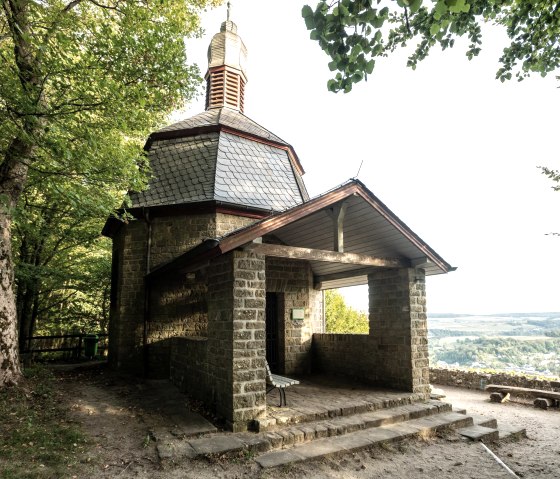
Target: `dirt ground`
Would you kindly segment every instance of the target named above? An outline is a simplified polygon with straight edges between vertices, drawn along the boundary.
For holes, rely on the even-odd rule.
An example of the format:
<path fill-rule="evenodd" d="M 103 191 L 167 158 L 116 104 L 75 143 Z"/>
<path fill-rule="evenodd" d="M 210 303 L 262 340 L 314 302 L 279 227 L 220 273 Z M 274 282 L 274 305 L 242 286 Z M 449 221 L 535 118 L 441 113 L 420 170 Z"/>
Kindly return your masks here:
<path fill-rule="evenodd" d="M 491 478 L 496 479 L 512 477 L 487 453 L 479 443 L 467 442 L 452 432 L 429 438 L 410 440 L 384 447 L 374 447 L 355 453 L 347 453 L 326 459 L 299 464 L 286 468 L 263 470 L 249 457 L 230 459 L 221 458 L 186 461 L 179 465 L 162 468 L 158 459 L 155 444 L 149 433 L 149 428 L 164 420 L 157 408 L 144 409 L 142 405 L 143 383 L 115 376 L 100 368 L 82 372 L 58 372 L 60 386 L 68 399 L 71 418 L 80 423 L 89 438 L 90 448 L 83 460 L 83 474 L 72 477 L 97 478 L 137 478 L 141 479 L 182 478 L 307 478 L 438 478 Z M 509 423 L 525 427 L 528 437 L 519 441 L 511 441 L 489 446 L 520 478 L 560 478 L 560 412 L 556 409 L 546 411 L 534 409 L 532 405 L 514 402 L 496 404 L 488 402 L 488 395 L 482 392 L 441 386 L 453 406 L 465 408 L 469 412 L 495 417 L 499 424 Z"/>

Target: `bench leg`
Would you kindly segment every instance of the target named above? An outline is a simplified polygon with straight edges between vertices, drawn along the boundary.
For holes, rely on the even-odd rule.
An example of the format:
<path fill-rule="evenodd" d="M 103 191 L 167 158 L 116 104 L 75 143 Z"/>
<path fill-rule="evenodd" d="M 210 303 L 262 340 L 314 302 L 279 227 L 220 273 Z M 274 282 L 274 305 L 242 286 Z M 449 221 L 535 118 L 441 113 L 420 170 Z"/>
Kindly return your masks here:
<path fill-rule="evenodd" d="M 287 405 L 285 390 L 285 388 L 276 388 L 274 386 L 267 388 L 266 393 L 266 394 L 270 393 L 273 389 L 278 389 L 279 393 L 280 403 L 278 407 L 286 407 Z"/>

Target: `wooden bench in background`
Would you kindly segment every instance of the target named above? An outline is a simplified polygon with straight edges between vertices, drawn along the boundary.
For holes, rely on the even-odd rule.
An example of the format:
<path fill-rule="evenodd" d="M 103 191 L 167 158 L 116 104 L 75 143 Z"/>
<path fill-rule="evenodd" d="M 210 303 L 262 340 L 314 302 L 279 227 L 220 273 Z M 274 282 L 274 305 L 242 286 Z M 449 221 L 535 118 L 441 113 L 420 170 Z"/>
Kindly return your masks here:
<path fill-rule="evenodd" d="M 493 402 L 504 402 L 508 400 L 511 395 L 519 395 L 534 398 L 534 406 L 543 409 L 547 409 L 550 407 L 558 406 L 560 399 L 560 392 L 542 390 L 502 385 L 489 385 L 484 389 L 490 393 L 490 400 Z"/>
<path fill-rule="evenodd" d="M 269 366 L 267 361 L 266 364 L 266 370 L 267 394 L 273 390 L 277 388 L 279 391 L 280 399 L 280 403 L 279 407 L 285 406 L 287 405 L 285 392 L 285 388 L 294 385 L 299 384 L 299 380 L 292 379 L 274 374 L 272 374 Z"/>

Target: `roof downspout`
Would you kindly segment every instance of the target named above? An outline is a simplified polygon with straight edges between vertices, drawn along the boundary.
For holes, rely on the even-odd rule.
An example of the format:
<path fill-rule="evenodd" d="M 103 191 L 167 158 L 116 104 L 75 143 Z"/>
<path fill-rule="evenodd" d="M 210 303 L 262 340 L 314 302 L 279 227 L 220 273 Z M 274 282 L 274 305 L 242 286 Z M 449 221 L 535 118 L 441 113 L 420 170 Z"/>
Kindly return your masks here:
<path fill-rule="evenodd" d="M 152 226 L 149 209 L 142 208 L 143 212 L 143 216 L 146 222 L 147 226 L 146 258 L 146 275 L 144 278 L 144 303 L 143 326 L 143 376 L 147 378 L 148 370 L 148 363 L 149 359 L 148 350 L 148 323 L 150 315 L 150 282 L 147 277 L 147 275 L 150 271 L 152 235 Z"/>

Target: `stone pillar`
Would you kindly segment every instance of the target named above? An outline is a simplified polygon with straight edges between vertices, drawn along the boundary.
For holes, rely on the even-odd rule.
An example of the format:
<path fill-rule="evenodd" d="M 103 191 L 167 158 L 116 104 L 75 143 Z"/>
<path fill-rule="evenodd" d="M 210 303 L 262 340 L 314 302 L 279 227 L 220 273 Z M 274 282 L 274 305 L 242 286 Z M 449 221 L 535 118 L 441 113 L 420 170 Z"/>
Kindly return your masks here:
<path fill-rule="evenodd" d="M 374 339 L 377 357 L 377 382 L 399 390 L 429 394 L 429 376 L 425 282 L 424 271 L 411 268 L 405 268 L 396 270 L 384 270 L 368 275 L 370 336 Z"/>
<path fill-rule="evenodd" d="M 123 226 L 114 240 L 113 254 L 119 255 L 111 266 L 116 269 L 113 273 L 112 289 L 112 298 L 115 303 L 111 305 L 109 329 L 109 361 L 112 367 L 134 374 L 142 374 L 144 367 L 143 340 L 144 322 L 144 298 L 145 292 L 144 277 L 146 270 L 147 228 L 145 221 L 133 221 Z"/>
<path fill-rule="evenodd" d="M 246 430 L 254 420 L 264 416 L 266 412 L 265 353 L 265 265 L 264 256 L 242 251 L 233 251 L 213 261 L 208 270 L 208 345 L 209 385 L 214 406 L 218 414 L 224 417 L 233 431 Z"/>

